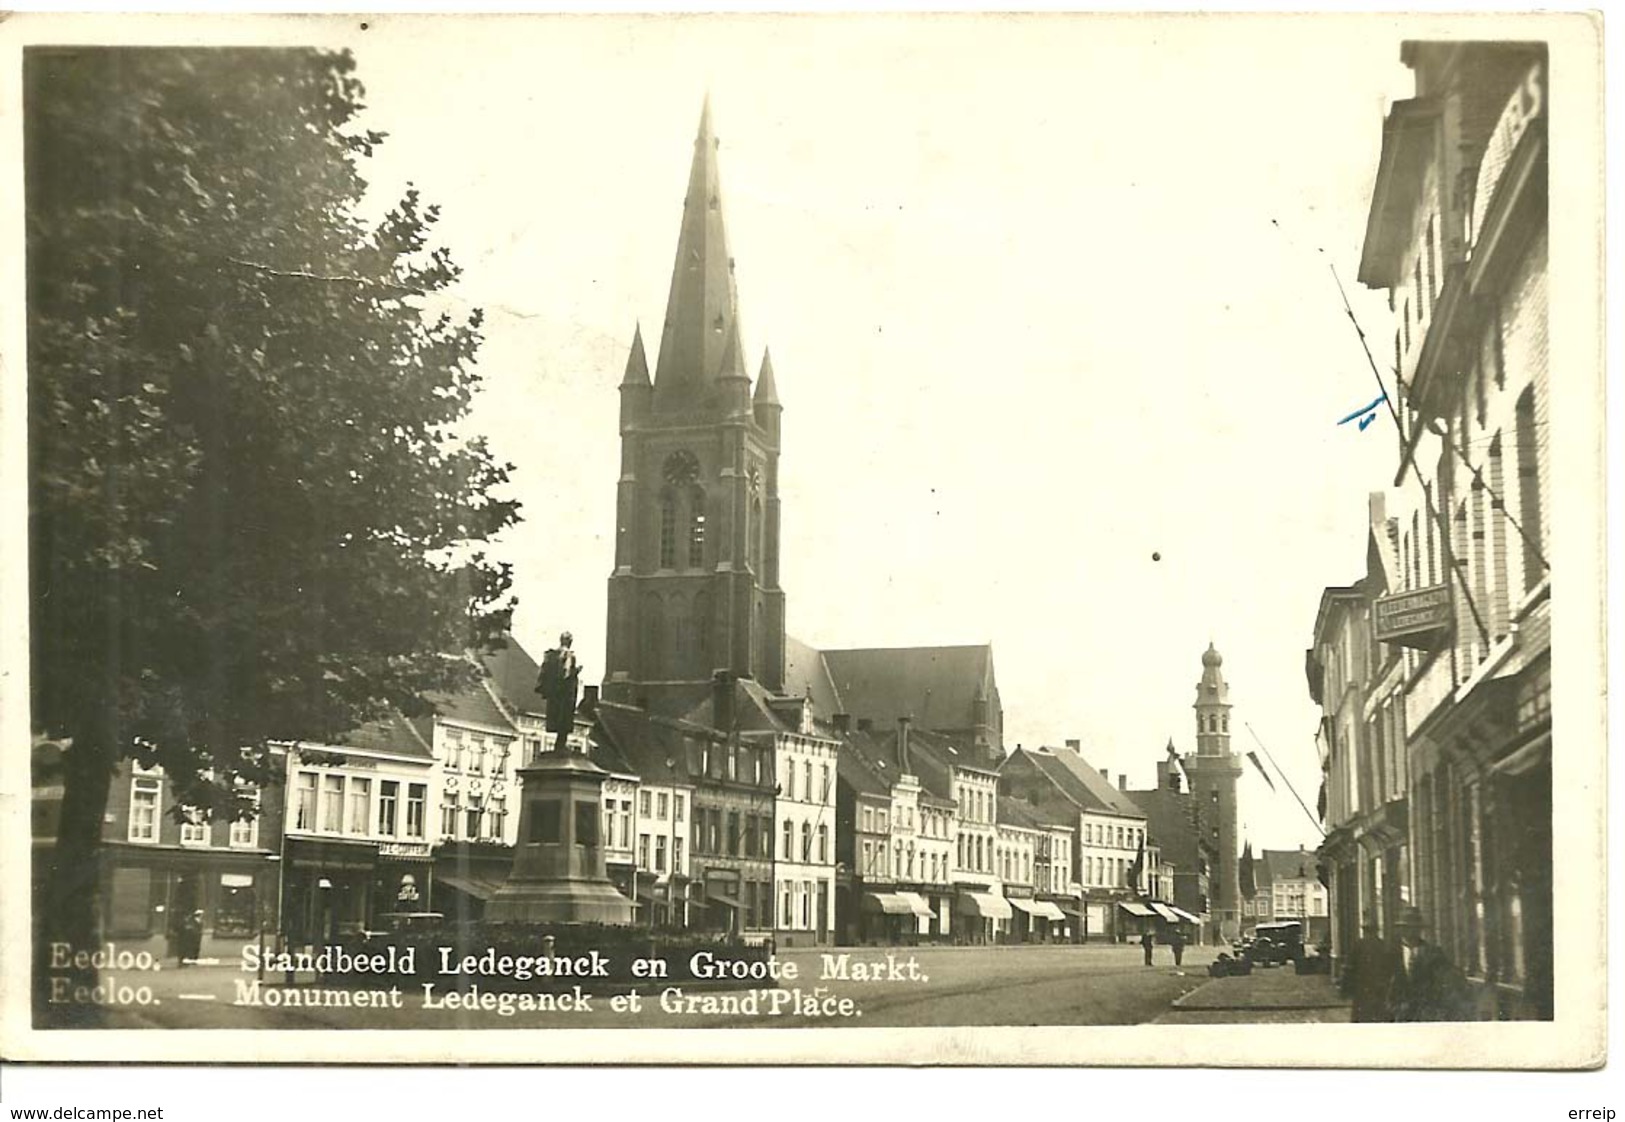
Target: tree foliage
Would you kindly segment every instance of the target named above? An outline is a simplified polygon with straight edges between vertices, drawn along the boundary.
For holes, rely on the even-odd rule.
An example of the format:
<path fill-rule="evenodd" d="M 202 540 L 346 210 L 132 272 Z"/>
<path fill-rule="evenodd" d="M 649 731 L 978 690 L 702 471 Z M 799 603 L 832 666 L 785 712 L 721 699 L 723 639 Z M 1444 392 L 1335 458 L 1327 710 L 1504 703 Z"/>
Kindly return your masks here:
<path fill-rule="evenodd" d="M 100 829 L 109 771 L 122 753 L 163 765 L 185 801 L 215 815 L 246 813 L 233 781 L 262 778 L 253 748 L 269 740 L 335 738 L 392 708 L 420 713 L 425 693 L 464 685 L 470 667 L 446 653 L 498 644 L 510 610 L 508 568 L 487 558 L 480 546 L 516 517 L 516 503 L 497 497 L 509 469 L 458 431 L 477 386 L 481 320 L 427 312 L 459 273 L 446 250 L 430 243 L 438 211 L 409 190 L 381 221 L 365 221 L 363 165 L 383 136 L 360 125 L 363 92 L 349 55 L 305 50 L 33 49 L 25 60 L 33 679 L 34 727 L 72 740 L 58 866 L 71 875 Z"/>

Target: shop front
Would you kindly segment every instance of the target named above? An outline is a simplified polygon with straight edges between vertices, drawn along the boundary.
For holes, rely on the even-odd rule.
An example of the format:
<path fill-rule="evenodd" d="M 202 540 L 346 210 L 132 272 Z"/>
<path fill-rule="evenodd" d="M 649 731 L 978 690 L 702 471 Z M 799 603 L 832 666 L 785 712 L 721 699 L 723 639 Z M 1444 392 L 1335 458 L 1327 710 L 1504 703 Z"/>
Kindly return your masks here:
<path fill-rule="evenodd" d="M 990 944 L 998 941 L 998 934 L 1001 929 L 1006 929 L 1015 911 L 1002 895 L 981 888 L 961 890 L 957 896 L 957 909 L 960 919 L 957 941 L 962 943 Z"/>
<path fill-rule="evenodd" d="M 383 873 L 379 865 L 377 844 L 366 842 L 289 836 L 286 841 L 283 917 L 283 930 L 290 944 L 296 947 L 330 945 L 342 937 L 368 930 Z"/>

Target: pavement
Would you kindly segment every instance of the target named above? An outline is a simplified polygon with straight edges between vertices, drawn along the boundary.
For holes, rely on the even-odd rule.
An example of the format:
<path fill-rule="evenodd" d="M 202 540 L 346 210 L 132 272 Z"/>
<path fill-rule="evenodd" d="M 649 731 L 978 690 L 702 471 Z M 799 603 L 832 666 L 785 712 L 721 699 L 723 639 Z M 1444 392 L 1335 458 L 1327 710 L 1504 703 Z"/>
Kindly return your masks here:
<path fill-rule="evenodd" d="M 1153 1022 L 1161 1024 L 1253 1023 L 1278 1024 L 1315 1023 L 1347 1023 L 1350 1019 L 1350 1004 L 1338 994 L 1329 974 L 1298 974 L 1290 967 L 1257 968 L 1250 975 L 1216 978 L 1172 1001 L 1170 1009 Z"/>

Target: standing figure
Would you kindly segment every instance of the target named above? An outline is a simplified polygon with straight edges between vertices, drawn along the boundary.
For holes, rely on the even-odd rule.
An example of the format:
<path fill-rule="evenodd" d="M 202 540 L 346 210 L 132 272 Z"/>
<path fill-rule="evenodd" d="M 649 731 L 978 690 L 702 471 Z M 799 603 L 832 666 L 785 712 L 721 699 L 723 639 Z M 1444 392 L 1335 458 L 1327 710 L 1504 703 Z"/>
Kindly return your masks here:
<path fill-rule="evenodd" d="M 1403 960 L 1397 947 L 1379 938 L 1377 924 L 1366 923 L 1362 936 L 1351 948 L 1339 982 L 1339 990 L 1352 1001 L 1351 1020 L 1357 1023 L 1387 1022 L 1393 1019 L 1390 1003 L 1390 992 L 1403 968 Z"/>
<path fill-rule="evenodd" d="M 560 635 L 559 646 L 548 650 L 544 655 L 535 692 L 543 696 L 546 704 L 545 728 L 554 736 L 553 751 L 562 752 L 568 748 L 568 735 L 573 729 L 581 667 L 571 647 L 573 636 L 567 631 Z"/>
<path fill-rule="evenodd" d="M 195 961 L 200 955 L 201 949 L 203 922 L 203 912 L 198 909 L 182 917 L 177 944 L 177 965 L 182 966 Z"/>
<path fill-rule="evenodd" d="M 1181 931 L 1177 926 L 1171 930 L 1168 940 L 1176 967 L 1182 965 L 1182 958 L 1185 945 L 1185 940 Z"/>
<path fill-rule="evenodd" d="M 1147 928 L 1143 933 L 1140 940 L 1143 951 L 1145 966 L 1153 966 L 1153 960 L 1155 937 L 1151 929 Z"/>
<path fill-rule="evenodd" d="M 1471 1020 L 1467 984 L 1463 975 L 1441 948 L 1426 941 L 1423 935 L 1425 925 L 1420 908 L 1407 907 L 1396 925 L 1402 945 L 1402 959 L 1389 994 L 1393 1020 L 1410 1022 Z"/>

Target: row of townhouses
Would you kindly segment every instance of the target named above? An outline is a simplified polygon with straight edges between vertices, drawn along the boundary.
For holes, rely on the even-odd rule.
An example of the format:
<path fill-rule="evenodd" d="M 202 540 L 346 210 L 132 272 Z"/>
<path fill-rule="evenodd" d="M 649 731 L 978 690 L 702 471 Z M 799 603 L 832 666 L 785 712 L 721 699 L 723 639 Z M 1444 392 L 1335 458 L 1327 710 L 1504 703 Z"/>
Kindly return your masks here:
<path fill-rule="evenodd" d="M 1429 934 L 1477 986 L 1484 1017 L 1552 1017 L 1552 893 L 1550 488 L 1547 257 L 1547 56 L 1540 43 L 1409 42 L 1401 57 L 1415 73 L 1415 97 L 1394 103 L 1387 114 L 1359 275 L 1363 284 L 1386 293 L 1394 318 L 1390 393 L 1400 425 L 1393 489 L 1369 496 L 1365 558 L 1350 560 L 1357 579 L 1324 589 L 1307 654 L 1308 690 L 1323 712 L 1320 730 L 1335 956 L 1343 958 L 1366 926 L 1389 938 L 1402 911 L 1420 909 Z"/>
<path fill-rule="evenodd" d="M 613 885 L 634 904 L 635 923 L 730 933 L 746 940 L 824 944 L 1111 940 L 1177 927 L 1192 941 L 1210 935 L 1207 869 L 1219 847 L 1197 844 L 1204 827 L 1197 798 L 1179 788 L 1180 760 L 1170 751 L 1158 790 L 1130 792 L 1084 761 L 1079 743 L 1002 752 L 991 724 L 925 730 L 906 715 L 885 724 L 840 710 L 821 717 L 811 690 L 799 698 L 771 695 L 753 681 L 717 674 L 708 701 L 681 718 L 585 693 L 567 745 L 604 769 L 599 840 Z M 536 662 L 513 640 L 482 662 L 481 682 L 462 694 L 435 697 L 436 716 L 391 718 L 329 743 L 293 742 L 274 746 L 282 782 L 263 791 L 259 817 L 233 823 L 200 821 L 179 805 L 163 772 L 125 763 L 110 799 L 99 891 L 108 936 L 129 940 L 167 935 L 181 917 L 202 910 L 206 933 L 217 938 L 283 937 L 302 945 L 413 920 L 477 920 L 510 873 L 518 835 L 521 768 L 554 745 L 544 734 Z M 934 696 L 938 710 L 975 715 L 978 680 L 998 711 L 989 648 L 936 648 L 924 674 L 879 651 L 848 699 L 831 680 L 828 701 L 839 708 L 871 689 L 889 703 Z M 41 818 L 35 835 L 47 845 L 52 823 Z"/>

